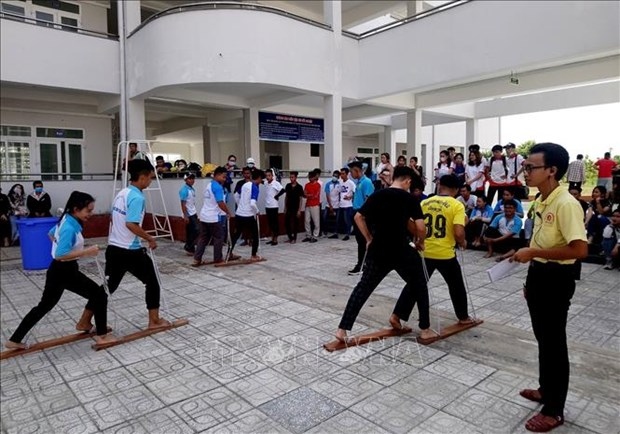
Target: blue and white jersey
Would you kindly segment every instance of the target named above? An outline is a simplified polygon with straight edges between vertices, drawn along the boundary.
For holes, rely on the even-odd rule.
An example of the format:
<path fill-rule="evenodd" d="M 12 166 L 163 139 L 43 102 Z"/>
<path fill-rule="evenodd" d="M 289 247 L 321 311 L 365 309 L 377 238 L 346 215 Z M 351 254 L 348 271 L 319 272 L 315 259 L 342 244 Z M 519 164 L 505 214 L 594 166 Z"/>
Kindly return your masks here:
<path fill-rule="evenodd" d="M 75 217 L 68 214 L 66 214 L 59 223 L 50 230 L 48 234 L 53 238 L 51 254 L 54 259 L 64 256 L 75 250 L 83 250 L 84 246 L 84 239 L 82 235 L 82 227 Z"/>
<path fill-rule="evenodd" d="M 133 233 L 126 227 L 126 222 L 135 223 L 141 226 L 145 213 L 145 200 L 144 195 L 141 190 L 131 185 L 120 191 L 115 198 L 112 207 L 112 225 L 110 234 L 108 244 L 118 247 L 131 250 L 136 250 L 141 248 L 141 239 Z"/>
<path fill-rule="evenodd" d="M 197 214 L 195 202 L 195 190 L 191 185 L 185 184 L 180 188 L 179 194 L 180 200 L 185 202 L 187 212 L 187 216 L 189 217 Z"/>
<path fill-rule="evenodd" d="M 328 195 L 333 209 L 339 208 L 340 200 L 340 196 L 342 181 L 330 181 L 325 184 L 324 191 L 327 197 Z"/>
<path fill-rule="evenodd" d="M 240 197 L 236 214 L 243 217 L 251 217 L 255 216 L 258 212 L 258 208 L 256 203 L 258 199 L 259 193 L 259 187 L 253 182 L 246 182 L 242 187 Z"/>
<path fill-rule="evenodd" d="M 212 181 L 205 186 L 203 197 L 203 205 L 200 212 L 199 219 L 201 222 L 208 223 L 215 223 L 219 221 L 220 216 L 225 216 L 226 214 L 218 205 L 219 202 L 225 202 L 225 194 L 223 186 L 218 181 Z"/>
<path fill-rule="evenodd" d="M 523 225 L 522 221 L 516 214 L 510 221 L 502 214 L 495 217 L 489 226 L 499 230 L 502 235 L 508 235 L 510 232 L 514 238 L 518 238 Z"/>

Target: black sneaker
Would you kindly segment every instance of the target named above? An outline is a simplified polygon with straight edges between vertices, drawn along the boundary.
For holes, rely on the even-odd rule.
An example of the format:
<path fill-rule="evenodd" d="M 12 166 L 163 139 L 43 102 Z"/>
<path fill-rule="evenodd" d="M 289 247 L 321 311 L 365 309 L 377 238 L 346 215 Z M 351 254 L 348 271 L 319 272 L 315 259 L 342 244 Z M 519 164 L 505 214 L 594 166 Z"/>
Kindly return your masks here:
<path fill-rule="evenodd" d="M 302 242 L 310 242 L 311 240 L 311 238 L 307 237 L 303 239 Z"/>
<path fill-rule="evenodd" d="M 342 240 L 344 241 L 348 241 L 350 238 L 347 234 Z"/>
<path fill-rule="evenodd" d="M 334 234 L 330 236 L 329 235 L 328 239 L 338 239 L 338 235 L 336 234 Z"/>
<path fill-rule="evenodd" d="M 361 267 L 357 265 L 354 268 L 348 271 L 348 275 L 359 275 L 361 271 Z"/>
<path fill-rule="evenodd" d="M 311 238 L 309 242 L 312 243 L 316 243 L 318 240 L 315 238 Z"/>

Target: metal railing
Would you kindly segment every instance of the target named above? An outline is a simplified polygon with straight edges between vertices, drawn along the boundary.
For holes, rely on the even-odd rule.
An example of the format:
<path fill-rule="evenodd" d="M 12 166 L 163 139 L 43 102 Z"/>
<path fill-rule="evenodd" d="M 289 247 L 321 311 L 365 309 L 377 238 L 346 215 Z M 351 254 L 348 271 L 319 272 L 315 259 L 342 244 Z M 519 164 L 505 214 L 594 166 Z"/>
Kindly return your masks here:
<path fill-rule="evenodd" d="M 0 11 L 0 18 L 21 22 L 28 24 L 60 30 L 73 33 L 77 33 L 83 35 L 101 38 L 105 39 L 118 40 L 118 35 L 111 34 L 87 29 L 66 24 L 55 23 L 47 20 L 42 20 L 8 12 Z"/>
<path fill-rule="evenodd" d="M 17 181 L 34 181 L 38 180 L 49 181 L 110 181 L 114 179 L 114 173 L 0 173 L 0 182 Z"/>
<path fill-rule="evenodd" d="M 155 14 L 149 17 L 133 30 L 128 36 L 128 38 L 153 21 L 161 17 L 177 13 L 199 10 L 236 9 L 234 10 L 253 10 L 276 14 L 331 31 L 331 26 L 297 15 L 276 7 L 250 3 L 230 2 L 199 2 L 186 4 L 169 8 Z"/>

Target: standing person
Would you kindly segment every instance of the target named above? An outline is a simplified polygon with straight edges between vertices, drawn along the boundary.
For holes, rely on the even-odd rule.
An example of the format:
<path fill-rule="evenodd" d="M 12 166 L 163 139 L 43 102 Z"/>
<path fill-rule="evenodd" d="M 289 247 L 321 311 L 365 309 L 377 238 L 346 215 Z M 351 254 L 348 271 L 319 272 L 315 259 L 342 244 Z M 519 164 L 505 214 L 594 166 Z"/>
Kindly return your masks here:
<path fill-rule="evenodd" d="M 541 217 L 536 219 L 530 247 L 521 249 L 510 259 L 522 263 L 530 262 L 524 291 L 539 351 L 539 389 L 524 389 L 519 394 L 529 400 L 543 403 L 542 411 L 526 422 L 526 429 L 536 432 L 546 432 L 563 424 L 565 403 L 569 384 L 569 362 L 566 332 L 567 317 L 571 299 L 575 290 L 575 277 L 574 268 L 575 260 L 586 257 L 588 252 L 582 219 L 582 209 L 566 189 L 560 188 L 559 182 L 566 172 L 569 161 L 568 153 L 562 146 L 551 143 L 541 143 L 533 147 L 524 167 L 527 186 L 538 188 L 541 193 L 540 201 L 537 206 L 537 212 Z"/>
<path fill-rule="evenodd" d="M 290 182 L 275 197 L 276 201 L 281 195 L 286 194 L 285 203 L 285 226 L 288 238 L 288 242 L 292 244 L 296 243 L 297 238 L 299 217 L 301 216 L 301 204 L 304 197 L 304 188 L 297 182 L 298 172 L 296 171 L 291 171 L 289 177 Z"/>
<path fill-rule="evenodd" d="M 324 190 L 327 204 L 327 206 L 324 212 L 324 221 L 325 223 L 330 219 L 334 221 L 334 233 L 327 238 L 334 239 L 338 239 L 338 217 L 340 202 L 341 183 L 340 180 L 340 171 L 335 170 L 330 181 L 326 183 Z M 326 223 L 324 230 L 327 234 L 327 225 Z"/>
<path fill-rule="evenodd" d="M 252 171 L 251 168 L 246 166 L 247 167 L 243 167 L 242 172 L 242 179 L 237 182 L 234 189 L 234 194 L 235 202 L 238 204 L 242 187 L 244 184 L 251 181 L 251 175 Z"/>
<path fill-rule="evenodd" d="M 476 206 L 477 202 L 477 197 L 471 194 L 471 188 L 469 184 L 465 184 L 460 187 L 458 191 L 459 193 L 457 200 L 463 204 L 465 209 L 466 216 L 469 217 L 471 213 Z"/>
<path fill-rule="evenodd" d="M 440 178 L 446 175 L 453 173 L 454 166 L 452 160 L 448 151 L 445 150 L 440 152 L 440 160 L 437 164 L 435 171 L 435 178 L 433 182 L 436 184 L 435 193 L 437 193 L 439 186 L 439 182 Z"/>
<path fill-rule="evenodd" d="M 508 157 L 506 161 L 508 169 L 508 188 L 512 191 L 515 198 L 520 200 L 527 199 L 524 193 L 524 187 L 519 178 L 523 172 L 523 164 L 525 160 L 524 157 L 516 152 L 516 145 L 513 143 L 508 143 L 504 148 Z"/>
<path fill-rule="evenodd" d="M 254 158 L 250 157 L 246 159 L 246 167 L 250 168 L 250 170 L 252 170 L 256 169 L 256 164 Z"/>
<path fill-rule="evenodd" d="M 583 154 L 578 154 L 575 160 L 569 164 L 567 172 L 567 180 L 569 184 L 569 190 L 577 188 L 581 190 L 582 183 L 585 181 L 586 172 L 585 171 L 585 165 L 583 161 Z"/>
<path fill-rule="evenodd" d="M 279 227 L 279 203 L 276 197 L 283 188 L 282 186 L 275 178 L 273 169 L 266 171 L 266 195 L 265 206 L 268 223 L 271 234 L 271 241 L 268 241 L 266 244 L 275 246 L 278 245 Z"/>
<path fill-rule="evenodd" d="M 195 182 L 195 173 L 189 173 L 184 176 L 185 181 L 179 192 L 182 213 L 185 225 L 185 235 L 186 239 L 184 249 L 187 254 L 193 256 L 195 252 L 195 246 L 199 231 L 199 225 L 195 201 L 195 191 L 193 186 Z"/>
<path fill-rule="evenodd" d="M 251 182 L 245 183 L 241 190 L 240 198 L 235 218 L 235 231 L 228 252 L 227 259 L 232 259 L 234 247 L 244 231 L 246 231 L 252 236 L 252 248 L 250 261 L 259 261 L 263 259 L 257 255 L 259 244 L 259 237 L 257 220 L 259 212 L 257 204 L 259 193 L 259 186 L 265 177 L 264 172 L 259 169 L 255 169 L 252 173 L 252 178 Z"/>
<path fill-rule="evenodd" d="M 600 159 L 593 164 L 598 169 L 598 173 L 597 186 L 601 186 L 605 187 L 607 191 L 611 191 L 612 187 L 613 171 L 617 168 L 617 163 L 611 159 L 611 155 L 610 152 L 606 152 L 603 159 Z"/>
<path fill-rule="evenodd" d="M 503 154 L 501 145 L 495 145 L 492 149 L 492 156 L 487 164 L 486 171 L 486 175 L 489 181 L 489 187 L 487 193 L 487 203 L 492 206 L 496 193 L 505 189 L 505 188 L 508 183 L 508 179 L 509 171 L 506 158 Z"/>
<path fill-rule="evenodd" d="M 471 150 L 469 154 L 468 162 L 465 169 L 465 181 L 470 187 L 474 195 L 478 197 L 485 196 L 484 188 L 485 180 L 485 168 L 482 156 L 479 151 Z M 473 144 L 470 148 L 474 146 Z"/>
<path fill-rule="evenodd" d="M 449 157 L 451 161 L 453 161 L 455 160 L 456 150 L 452 145 L 445 150 L 448 152 L 448 157 Z"/>
<path fill-rule="evenodd" d="M 457 177 L 459 181 L 460 185 L 465 184 L 466 180 L 465 176 L 466 174 L 466 167 L 464 163 L 464 157 L 462 153 L 456 153 L 454 159 L 454 167 L 453 172 Z"/>
<path fill-rule="evenodd" d="M 51 217 L 50 208 L 51 210 L 52 204 L 51 199 L 48 193 L 43 190 L 43 182 L 39 180 L 33 182 L 33 187 L 34 191 L 27 197 L 27 206 L 29 213 L 29 217 Z"/>
<path fill-rule="evenodd" d="M 10 219 L 12 237 L 11 235 L 11 245 L 13 245 L 19 237 L 17 226 L 17 220 L 28 216 L 28 209 L 26 206 L 26 199 L 25 190 L 22 184 L 14 184 L 9 191 L 8 196 L 11 208 Z"/>
<path fill-rule="evenodd" d="M 130 177 L 130 185 L 119 192 L 113 201 L 111 216 L 112 221 L 108 244 L 105 254 L 106 259 L 105 272 L 109 291 L 112 295 L 118 288 L 125 273 L 129 272 L 145 285 L 145 299 L 148 312 L 148 329 L 155 329 L 168 326 L 171 324 L 159 316 L 160 298 L 160 287 L 153 263 L 146 249 L 142 247 L 142 240 L 147 241 L 149 249 L 153 250 L 157 248 L 156 239 L 141 227 L 145 213 L 145 199 L 143 190 L 150 186 L 154 173 L 154 168 L 147 160 L 135 159 L 128 162 L 128 170 Z M 79 322 L 85 327 L 90 323 L 91 316 L 85 314 Z M 95 310 L 93 305 L 90 301 L 85 308 L 91 312 Z"/>
<path fill-rule="evenodd" d="M 374 191 L 373 185 L 369 178 L 364 173 L 364 167 L 362 163 L 358 161 L 349 163 L 350 172 L 352 177 L 356 183 L 355 190 L 353 196 L 353 208 L 352 213 L 355 215 Z M 355 237 L 357 244 L 357 260 L 356 265 L 347 273 L 350 275 L 358 275 L 362 269 L 364 257 L 367 249 L 366 239 L 357 225 L 357 221 L 354 219 L 353 224 Z"/>
<path fill-rule="evenodd" d="M 306 197 L 305 218 L 305 228 L 306 234 L 302 242 L 316 243 L 320 232 L 320 206 L 321 186 L 318 181 L 318 177 L 314 171 L 308 173 L 309 182 L 304 187 L 304 196 Z M 314 231 L 312 231 L 312 223 L 314 226 Z"/>
<path fill-rule="evenodd" d="M 338 217 L 338 224 L 344 225 L 343 230 L 344 238 L 343 236 L 343 241 L 348 241 L 350 238 L 353 222 L 353 199 L 356 187 L 355 183 L 349 178 L 349 168 L 345 167 L 341 169 L 340 174 L 341 178 Z"/>
<path fill-rule="evenodd" d="M 107 332 L 107 296 L 103 287 L 98 285 L 79 270 L 78 260 L 83 257 L 96 257 L 100 249 L 95 245 L 84 249 L 84 239 L 82 235 L 83 224 L 92 216 L 95 200 L 91 195 L 77 191 L 73 191 L 69 198 L 59 223 L 49 231 L 48 235 L 53 241 L 51 254 L 53 259 L 47 271 L 45 285 L 40 302 L 26 315 L 5 345 L 8 349 L 25 349 L 26 345 L 21 342 L 31 329 L 52 309 L 57 305 L 65 289 L 89 300 L 90 311 L 85 310 L 82 318 L 95 316 L 96 330 L 95 341 L 100 344 L 113 342 L 117 340 Z M 92 327 L 89 320 L 87 324 L 77 323 L 76 330 L 89 332 Z"/>
<path fill-rule="evenodd" d="M 415 155 L 410 158 L 410 162 L 409 167 L 411 167 L 414 171 L 423 181 L 426 186 L 426 178 L 424 177 L 424 173 L 422 165 L 418 165 L 418 159 Z"/>
<path fill-rule="evenodd" d="M 235 155 L 231 153 L 228 157 L 225 167 L 227 169 L 226 176 L 226 181 L 224 185 L 224 189 L 229 193 L 233 192 L 231 191 L 234 176 L 235 178 L 235 172 L 237 169 L 236 162 L 237 164 L 237 159 Z"/>
<path fill-rule="evenodd" d="M 439 272 L 447 283 L 450 296 L 459 324 L 470 324 L 475 321 L 469 317 L 467 302 L 467 295 L 460 264 L 456 258 L 455 245 L 463 249 L 467 246 L 465 235 L 465 224 L 466 218 L 465 209 L 462 203 L 454 198 L 459 190 L 460 182 L 455 175 L 444 175 L 439 181 L 439 191 L 437 195 L 422 201 L 421 205 L 424 221 L 426 227 L 424 257 L 430 280 L 435 269 Z"/>
<path fill-rule="evenodd" d="M 416 301 L 418 304 L 421 338 L 430 338 L 434 336 L 430 328 L 428 296 L 427 286 L 422 269 L 421 258 L 417 251 L 408 244 L 409 233 L 415 238 L 417 249 L 424 250 L 424 226 L 420 204 L 408 193 L 414 175 L 413 170 L 407 167 L 397 167 L 394 172 L 394 179 L 391 187 L 379 191 L 368 198 L 354 217 L 357 228 L 363 235 L 368 251 L 366 263 L 360 280 L 352 291 L 335 336 L 338 340 L 347 342 L 347 333 L 351 329 L 362 307 L 374 290 L 391 271 L 395 270 L 406 283 L 389 320 L 390 325 L 396 329 L 402 328 L 401 321 L 407 321 Z M 361 170 L 361 167 L 353 166 L 352 170 Z"/>
<path fill-rule="evenodd" d="M 10 247 L 12 237 L 11 230 L 10 216 L 11 210 L 11 205 L 9 199 L 7 195 L 2 193 L 2 189 L 0 187 L 0 244 L 4 247 Z"/>
<path fill-rule="evenodd" d="M 405 167 L 407 161 L 405 156 L 401 155 L 397 157 L 397 167 Z"/>
<path fill-rule="evenodd" d="M 376 173 L 380 183 L 381 188 L 385 188 L 389 187 L 392 175 L 394 168 L 390 161 L 390 154 L 386 152 L 381 154 L 380 159 L 380 163 L 376 169 Z M 385 170 L 389 173 L 384 173 Z"/>
<path fill-rule="evenodd" d="M 224 186 L 226 182 L 228 172 L 226 168 L 220 166 L 215 169 L 212 176 L 212 180 L 209 184 L 205 186 L 203 197 L 203 204 L 200 213 L 200 233 L 194 255 L 194 261 L 192 266 L 196 267 L 204 264 L 202 260 L 206 246 L 212 241 L 214 250 L 213 263 L 218 263 L 223 262 L 223 246 L 225 238 L 225 226 L 219 221 L 222 216 L 230 219 L 233 215 L 226 205 Z M 240 258 L 238 257 L 228 257 L 233 260 Z"/>

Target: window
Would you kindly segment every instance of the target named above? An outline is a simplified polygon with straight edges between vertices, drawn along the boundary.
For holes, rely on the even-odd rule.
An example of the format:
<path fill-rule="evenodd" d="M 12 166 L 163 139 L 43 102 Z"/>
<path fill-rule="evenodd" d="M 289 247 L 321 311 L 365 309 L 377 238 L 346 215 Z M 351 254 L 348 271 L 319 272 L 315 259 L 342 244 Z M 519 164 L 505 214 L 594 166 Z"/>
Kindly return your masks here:
<path fill-rule="evenodd" d="M 77 32 L 78 22 L 78 20 L 76 19 L 62 16 L 61 19 L 61 23 L 63 24 L 62 28 L 66 30 L 73 31 Z"/>
<path fill-rule="evenodd" d="M 357 148 L 357 153 L 360 154 L 373 154 L 373 148 L 363 148 L 359 147 L 361 148 Z"/>
<path fill-rule="evenodd" d="M 31 137 L 31 127 L 15 126 L 10 126 L 2 125 L 0 128 L 0 135 L 2 136 Z"/>
<path fill-rule="evenodd" d="M 36 6 L 40 6 L 52 9 L 60 10 L 65 12 L 69 12 L 75 14 L 79 14 L 80 10 L 79 5 L 63 1 L 55 0 L 33 0 L 32 3 Z"/>
<path fill-rule="evenodd" d="M 0 142 L 0 168 L 4 174 L 25 174 L 30 173 L 30 143 L 22 141 L 14 141 L 10 139 L 6 140 L 3 138 Z"/>
<path fill-rule="evenodd" d="M 50 128 L 46 128 L 36 127 L 36 136 L 40 138 L 62 138 L 79 139 L 83 139 L 83 130 L 73 129 Z"/>
<path fill-rule="evenodd" d="M 5 4 L 4 2 L 0 4 L 2 12 L 12 14 L 14 15 L 25 16 L 25 8 L 17 5 L 6 3 Z"/>
<path fill-rule="evenodd" d="M 313 157 L 320 157 L 320 144 L 316 143 L 311 143 L 310 146 L 310 156 Z"/>

